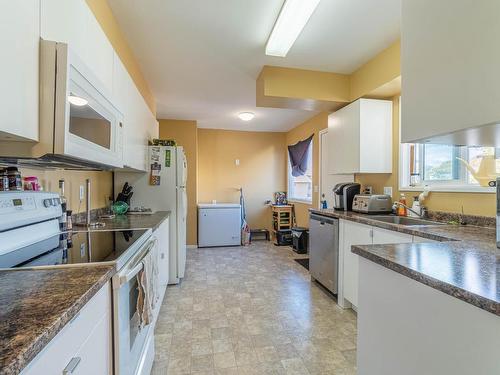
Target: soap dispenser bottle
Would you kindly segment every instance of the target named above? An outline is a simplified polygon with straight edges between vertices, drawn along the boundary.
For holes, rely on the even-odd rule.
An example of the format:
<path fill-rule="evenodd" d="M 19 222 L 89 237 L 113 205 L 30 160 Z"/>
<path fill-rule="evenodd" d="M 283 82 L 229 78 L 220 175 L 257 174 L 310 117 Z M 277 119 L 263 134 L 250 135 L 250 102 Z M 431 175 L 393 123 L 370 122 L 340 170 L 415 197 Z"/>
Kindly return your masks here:
<path fill-rule="evenodd" d="M 407 216 L 407 210 L 405 206 L 407 205 L 407 203 L 406 198 L 404 193 L 401 193 L 401 195 L 399 201 L 400 205 L 398 205 L 398 209 L 397 212 L 398 216 Z M 402 206 L 403 204 L 404 206 Z"/>

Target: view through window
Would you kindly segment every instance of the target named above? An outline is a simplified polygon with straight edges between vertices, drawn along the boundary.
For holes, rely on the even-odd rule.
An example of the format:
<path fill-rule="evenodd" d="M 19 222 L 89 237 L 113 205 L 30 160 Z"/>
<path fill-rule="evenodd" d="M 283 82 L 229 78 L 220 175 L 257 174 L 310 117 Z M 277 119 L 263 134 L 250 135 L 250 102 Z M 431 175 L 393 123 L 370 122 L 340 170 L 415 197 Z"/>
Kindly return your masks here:
<path fill-rule="evenodd" d="M 290 160 L 288 157 L 288 199 L 293 200 L 297 200 L 309 202 L 312 202 L 312 161 L 313 155 L 312 157 L 313 142 L 311 141 L 307 151 L 308 155 L 307 156 L 307 169 L 305 174 L 301 176 L 293 176 Z"/>

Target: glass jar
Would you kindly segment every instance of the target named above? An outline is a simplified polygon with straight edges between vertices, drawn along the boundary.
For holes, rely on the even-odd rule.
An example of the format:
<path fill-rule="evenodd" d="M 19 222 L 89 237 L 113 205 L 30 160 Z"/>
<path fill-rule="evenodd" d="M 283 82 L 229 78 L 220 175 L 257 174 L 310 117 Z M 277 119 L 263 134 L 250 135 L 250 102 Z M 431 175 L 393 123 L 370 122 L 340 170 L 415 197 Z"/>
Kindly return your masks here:
<path fill-rule="evenodd" d="M 9 167 L 8 166 L 7 171 L 9 190 L 12 191 L 22 191 L 23 189 L 21 174 L 18 170 L 18 168 L 16 167 Z"/>

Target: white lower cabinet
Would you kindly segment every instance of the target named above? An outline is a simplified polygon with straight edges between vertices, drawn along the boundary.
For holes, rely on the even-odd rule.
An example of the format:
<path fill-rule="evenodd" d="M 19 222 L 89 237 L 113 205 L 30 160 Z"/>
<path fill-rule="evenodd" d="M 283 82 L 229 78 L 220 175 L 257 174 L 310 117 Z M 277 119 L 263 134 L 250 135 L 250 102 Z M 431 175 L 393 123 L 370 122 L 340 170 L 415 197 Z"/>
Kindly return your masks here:
<path fill-rule="evenodd" d="M 358 255 L 351 252 L 351 246 L 358 245 L 372 244 L 372 228 L 366 225 L 348 221 L 344 221 L 343 243 L 339 245 L 342 250 L 344 267 L 343 274 L 343 292 L 344 299 L 348 300 L 352 305 L 357 306 L 358 302 Z"/>
<path fill-rule="evenodd" d="M 159 268 L 159 282 L 160 288 L 164 289 L 168 285 L 169 273 L 169 219 L 167 218 L 161 223 L 157 229 L 153 232 L 158 240 L 159 258 L 158 270 Z"/>
<path fill-rule="evenodd" d="M 80 311 L 46 346 L 20 374 L 25 375 L 59 375 L 63 374 L 82 375 L 96 374 L 103 375 L 112 375 L 112 347 L 111 306 L 111 293 L 110 284 L 106 283 L 97 293 Z"/>
<path fill-rule="evenodd" d="M 341 277 L 342 298 L 348 301 L 355 309 L 358 305 L 359 262 L 359 256 L 351 252 L 351 246 L 356 245 L 360 245 L 410 243 L 413 241 L 413 236 L 395 231 L 378 228 L 367 225 L 349 221 L 343 220 L 340 227 L 343 232 L 341 236 L 340 251 L 341 261 L 343 265 L 343 269 L 340 273 Z M 349 306 L 343 301 L 338 302 L 343 306 Z"/>

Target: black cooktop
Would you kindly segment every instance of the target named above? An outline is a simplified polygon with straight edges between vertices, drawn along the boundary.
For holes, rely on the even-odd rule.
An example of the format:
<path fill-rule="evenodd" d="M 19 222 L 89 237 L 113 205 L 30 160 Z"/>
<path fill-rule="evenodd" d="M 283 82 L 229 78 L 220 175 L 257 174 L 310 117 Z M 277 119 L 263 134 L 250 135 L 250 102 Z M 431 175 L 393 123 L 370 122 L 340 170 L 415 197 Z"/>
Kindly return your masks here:
<path fill-rule="evenodd" d="M 146 233 L 146 230 L 124 230 L 122 231 L 104 231 L 74 232 L 62 233 L 10 253 L 0 256 L 0 268 L 47 266 L 70 264 L 81 264 L 103 262 L 114 262 L 131 247 L 142 235 Z"/>

